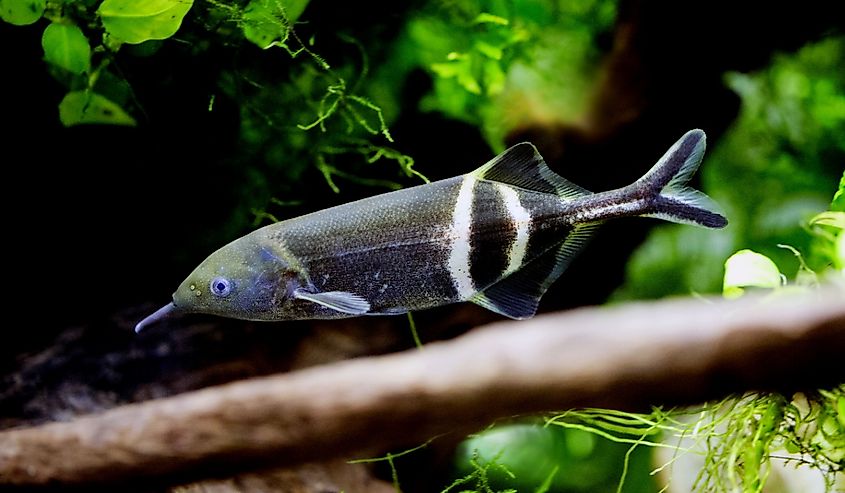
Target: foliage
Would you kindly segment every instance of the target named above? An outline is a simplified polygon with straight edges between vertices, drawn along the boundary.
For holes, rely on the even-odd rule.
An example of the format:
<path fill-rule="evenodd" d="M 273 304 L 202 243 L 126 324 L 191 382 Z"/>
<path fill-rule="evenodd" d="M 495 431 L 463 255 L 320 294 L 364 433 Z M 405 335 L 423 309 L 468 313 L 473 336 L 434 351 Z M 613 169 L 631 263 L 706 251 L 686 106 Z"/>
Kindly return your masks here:
<path fill-rule="evenodd" d="M 364 92 L 369 74 L 368 50 L 353 36 L 334 32 L 326 43 L 338 61 L 331 64 L 315 51 L 315 33 L 305 42 L 293 27 L 308 6 L 308 0 L 212 0 L 201 4 L 188 0 L 156 0 L 148 3 L 123 0 L 93 0 L 81 2 L 30 2 L 23 11 L 20 3 L 3 1 L 3 20 L 17 24 L 41 22 L 44 26 L 42 45 L 48 70 L 68 91 L 58 106 L 59 120 L 65 126 L 88 124 L 131 126 L 145 123 L 150 114 L 143 107 L 150 102 L 136 95 L 133 81 L 126 77 L 126 65 L 144 67 L 144 59 L 165 54 L 192 60 L 216 50 L 218 65 L 208 103 L 208 113 L 214 113 L 220 105 L 236 104 L 240 113 L 240 154 L 229 159 L 241 167 L 246 177 L 241 190 L 241 203 L 219 235 L 229 239 L 250 225 L 289 213 L 291 205 L 302 200 L 292 194 L 312 169 L 324 178 L 328 190 L 340 192 L 340 180 L 361 185 L 397 189 L 410 180 L 427 181 L 414 167 L 414 159 L 389 145 L 393 142 L 381 105 Z M 375 164 L 396 163 L 397 179 L 378 169 L 378 177 L 369 177 Z M 275 64 L 279 70 L 266 70 L 267 63 Z"/>
<path fill-rule="evenodd" d="M 41 18 L 46 8 L 46 0 L 0 0 L 0 18 L 8 23 L 21 26 L 35 23 Z"/>
<path fill-rule="evenodd" d="M 428 446 L 436 437 L 416 447 L 397 453 L 388 453 L 382 457 L 370 459 L 362 459 L 347 461 L 351 464 L 364 463 L 370 463 L 386 462 L 390 468 L 393 486 L 397 493 L 401 493 L 401 489 L 399 484 L 399 480 L 395 460 L 402 457 L 415 452 Z"/>
<path fill-rule="evenodd" d="M 475 485 L 474 491 L 511 488 L 515 491 L 614 491 L 619 481 L 619 464 L 635 463 L 623 492 L 646 492 L 654 490 L 654 482 L 646 475 L 649 456 L 645 450 L 634 451 L 624 443 L 618 443 L 613 432 L 600 436 L 577 427 L 547 426 L 537 423 L 524 422 L 498 425 L 471 437 L 461 444 L 456 453 L 456 481 L 452 484 Z"/>
<path fill-rule="evenodd" d="M 264 164 L 263 168 L 250 173 L 244 201 L 249 202 L 255 218 L 253 227 L 266 219 L 275 220 L 278 215 L 289 214 L 291 200 L 278 200 L 277 195 L 290 195 L 311 169 L 316 169 L 331 191 L 340 193 L 339 179 L 359 185 L 397 189 L 403 186 L 402 180 L 385 179 L 383 170 L 378 178 L 369 177 L 371 165 L 389 161 L 396 163 L 401 177 L 427 181 L 415 168 L 413 158 L 389 146 L 393 141 L 382 107 L 361 91 L 370 86 L 363 83 L 371 76 L 367 49 L 354 37 L 341 32 L 335 35 L 333 50 L 343 52 L 344 64 L 331 64 L 314 50 L 314 36 L 305 43 L 294 29 L 294 22 L 305 10 L 308 2 L 282 2 L 278 0 L 252 0 L 244 7 L 234 3 L 212 2 L 216 16 L 222 16 L 239 27 L 245 39 L 269 53 L 276 47 L 289 56 L 285 75 L 280 77 L 259 66 L 242 66 L 222 74 L 219 86 L 221 93 L 240 104 L 242 162 Z"/>
<path fill-rule="evenodd" d="M 779 247 L 792 253 L 799 261 L 799 269 L 796 274 L 794 283 L 788 284 L 787 279 L 772 259 L 762 254 L 746 249 L 733 254 L 725 263 L 723 290 L 725 297 L 732 298 L 741 297 L 748 288 L 759 289 L 780 290 L 786 288 L 792 290 L 818 286 L 820 277 L 845 278 L 845 250 L 842 245 L 845 241 L 845 212 L 830 210 L 818 214 L 809 221 L 807 229 L 812 238 L 809 249 L 814 258 L 814 265 L 823 265 L 823 270 L 817 271 L 812 269 L 799 251 L 788 245 L 780 244 Z M 831 206 L 835 207 L 835 199 Z"/>
<path fill-rule="evenodd" d="M 506 29 L 511 26 L 509 20 L 483 11 L 473 20 L 471 24 L 485 27 L 474 39 L 469 52 L 450 52 L 447 56 L 447 61 L 433 64 L 431 66 L 432 71 L 443 79 L 454 79 L 463 89 L 473 94 L 496 95 L 503 90 L 505 75 L 501 62 L 507 53 L 512 51 L 513 47 L 525 41 L 527 34 L 517 29 Z"/>
<path fill-rule="evenodd" d="M 747 287 L 774 288 L 780 287 L 783 283 L 783 278 L 774 262 L 764 255 L 746 249 L 732 255 L 725 263 L 724 292 L 726 297 L 732 298 L 741 296 Z"/>
<path fill-rule="evenodd" d="M 510 478 L 515 478 L 514 474 L 509 471 L 507 467 L 500 463 L 497 456 L 488 461 L 481 461 L 478 452 L 474 451 L 468 462 L 472 469 L 466 476 L 456 479 L 440 493 L 447 493 L 461 486 L 468 485 L 472 487 L 474 492 L 485 493 L 516 493 L 518 490 L 510 488 L 494 490 L 491 484 L 490 474 L 498 472 Z"/>
<path fill-rule="evenodd" d="M 277 46 L 284 48 L 291 33 L 291 25 L 299 18 L 309 1 L 304 0 L 281 3 L 273 0 L 252 0 L 246 6 L 241 17 L 242 26 L 244 37 L 262 49 L 267 49 Z"/>
<path fill-rule="evenodd" d="M 748 395 L 741 399 L 727 400 L 708 414 L 709 425 L 725 420 L 724 431 L 707 437 L 705 467 L 695 482 L 700 491 L 734 491 L 736 487 L 746 491 L 762 491 L 770 471 L 772 458 L 816 468 L 822 473 L 828 490 L 832 490 L 838 474 L 845 470 L 845 384 L 835 389 L 809 394 L 798 393 L 790 399 L 776 394 Z M 811 250 L 817 257 L 815 264 L 825 266 L 823 271 L 817 272 L 811 269 L 797 250 L 786 245 L 778 245 L 796 256 L 800 266 L 794 280 L 790 283 L 770 257 L 748 250 L 737 252 L 726 261 L 723 290 L 727 298 L 741 297 L 748 288 L 771 290 L 773 298 L 764 299 L 760 303 L 775 302 L 780 291 L 805 290 L 818 286 L 820 277 L 832 277 L 840 282 L 845 279 L 845 250 L 835 248 L 845 239 L 845 212 L 829 211 L 817 215 L 809 221 L 809 231 L 812 236 Z M 783 450 L 792 455 L 778 456 L 777 450 Z M 830 207 L 836 206 L 836 198 Z"/>
<path fill-rule="evenodd" d="M 827 39 L 807 46 L 795 54 L 778 56 L 769 68 L 751 75 L 731 73 L 725 80 L 742 98 L 741 114 L 734 126 L 706 158 L 702 170 L 703 189 L 725 208 L 730 225 L 722 231 L 713 231 L 670 225 L 659 225 L 629 261 L 626 283 L 615 295 L 615 299 L 655 298 L 673 294 L 718 292 L 722 284 L 721 267 L 723 260 L 736 250 L 750 249 L 771 257 L 788 277 L 799 271 L 800 265 L 793 253 L 776 245 L 787 243 L 802 253 L 810 269 L 823 269 L 828 256 L 818 254 L 814 238 L 823 231 L 809 220 L 825 208 L 831 193 L 831 186 L 841 175 L 845 158 L 845 73 L 840 69 L 845 60 L 845 37 Z"/>
<path fill-rule="evenodd" d="M 44 25 L 43 48 L 49 71 L 67 90 L 59 106 L 59 120 L 66 126 L 88 124 L 147 125 L 152 114 L 144 108 L 153 102 L 136 92 L 133 79 L 143 75 L 145 58 L 181 56 L 184 61 L 213 55 L 215 64 L 208 101 L 209 115 L 230 104 L 238 109 L 240 135 L 237 156 L 225 156 L 220 159 L 245 170 L 238 206 L 219 234 L 227 239 L 249 227 L 292 214 L 291 203 L 304 203 L 299 182 L 322 176 L 328 190 L 339 193 L 345 184 L 394 189 L 425 179 L 414 167 L 414 159 L 395 147 L 389 127 L 407 107 L 402 92 L 410 73 L 421 70 L 429 74 L 434 84 L 418 104 L 422 111 L 437 112 L 480 126 L 493 148 L 501 148 L 504 129 L 515 124 L 506 108 L 521 104 L 516 100 L 538 97 L 530 106 L 545 111 L 576 112 L 598 56 L 593 40 L 611 27 L 616 8 L 614 0 L 517 2 L 497 0 L 464 0 L 460 2 L 430 2 L 413 8 L 390 46 L 361 42 L 369 31 L 359 26 L 322 31 L 319 23 L 309 23 L 308 0 L 157 0 L 150 2 L 107 0 L 32 2 L 17 3 L 3 0 L 3 20 L 18 24 L 39 22 Z M 332 200 L 309 196 L 311 207 L 332 204 Z M 536 56 L 548 61 L 540 66 L 532 62 Z M 390 163 L 395 171 L 374 166 Z M 378 55 L 378 64 L 371 63 L 373 51 Z"/>
<path fill-rule="evenodd" d="M 647 414 L 601 409 L 571 410 L 546 418 L 544 424 L 529 422 L 495 425 L 461 443 L 456 455 L 455 479 L 443 490 L 484 493 L 568 491 L 575 492 L 609 491 L 628 492 L 665 491 L 671 484 L 673 490 L 715 493 L 763 491 L 772 472 L 773 461 L 784 466 L 811 468 L 817 471 L 827 490 L 831 492 L 845 471 L 845 385 L 810 393 L 797 393 L 790 398 L 775 394 L 749 394 L 689 408 L 667 409 L 655 408 Z M 381 458 L 353 462 L 389 461 L 395 488 L 399 493 L 399 474 L 393 460 L 428 446 L 429 442 L 413 449 Z M 663 450 L 657 461 L 652 459 L 651 450 Z M 699 471 L 696 476 L 684 476 L 691 466 Z M 673 472 L 677 464 L 681 473 Z M 682 468 L 684 461 L 693 463 Z"/>
<path fill-rule="evenodd" d="M 501 151 L 505 132 L 530 117 L 545 121 L 578 115 L 584 107 L 586 94 L 600 56 L 595 39 L 612 27 L 617 2 L 608 0 L 570 1 L 533 1 L 467 0 L 458 2 L 433 2 L 411 18 L 396 45 L 398 57 L 393 57 L 379 72 L 386 78 L 383 85 L 376 79 L 374 90 L 396 92 L 395 85 L 389 83 L 415 69 L 422 69 L 433 77 L 433 88 L 419 103 L 423 111 L 436 112 L 479 126 L 492 147 Z M 386 106 L 385 111 L 391 116 L 399 112 L 399 107 Z M 514 112 L 512 108 L 523 108 L 523 112 Z"/>
<path fill-rule="evenodd" d="M 659 448 L 669 452 L 667 462 L 651 471 L 652 475 L 671 471 L 675 463 L 690 458 L 701 469 L 697 477 L 685 478 L 689 484 L 674 485 L 679 492 L 688 490 L 704 492 L 762 491 L 771 470 L 771 460 L 817 469 L 825 480 L 828 490 L 832 491 L 838 474 L 845 472 L 845 413 L 845 384 L 837 388 L 812 394 L 795 394 L 791 400 L 776 394 L 752 394 L 688 409 L 654 410 L 649 414 L 643 414 L 591 409 L 564 413 L 549 419 L 548 424 L 583 430 L 630 444 L 632 448 L 641 447 Z M 668 475 L 666 481 L 685 480 Z"/>
<path fill-rule="evenodd" d="M 87 38 L 77 26 L 68 24 L 52 23 L 44 30 L 42 38 L 42 46 L 46 61 L 75 75 L 82 75 L 90 70 L 91 58 L 91 50 Z"/>
<path fill-rule="evenodd" d="M 135 125 L 135 120 L 122 108 L 126 100 L 114 101 L 105 94 L 120 94 L 125 87 L 121 79 L 107 70 L 122 43 L 142 43 L 146 41 L 169 38 L 178 30 L 184 17 L 193 4 L 193 0 L 157 0 L 150 2 L 137 2 L 125 0 L 104 0 L 95 11 L 91 2 L 64 3 L 60 2 L 4 0 L 0 10 L 3 20 L 16 25 L 34 24 L 43 18 L 51 22 L 44 29 L 41 41 L 45 59 L 54 75 L 70 90 L 59 107 L 61 122 L 66 126 L 90 123 L 128 125 Z M 97 29 L 88 29 L 102 22 L 103 32 L 94 38 L 104 39 L 92 50 L 89 38 Z"/>
<path fill-rule="evenodd" d="M 138 44 L 146 41 L 166 39 L 174 35 L 181 25 L 183 19 L 193 4 L 193 0 L 148 0 L 141 2 L 134 0 L 104 0 L 97 11 L 112 45 L 122 42 L 133 44 Z"/>
<path fill-rule="evenodd" d="M 842 177 L 840 181 L 838 190 L 835 195 L 831 206 L 831 210 L 838 212 L 845 212 L 845 173 L 844 171 Z"/>
<path fill-rule="evenodd" d="M 135 126 L 136 121 L 114 102 L 95 92 L 87 91 L 72 91 L 65 95 L 59 106 L 59 117 L 62 123 L 68 126 L 87 123 Z"/>

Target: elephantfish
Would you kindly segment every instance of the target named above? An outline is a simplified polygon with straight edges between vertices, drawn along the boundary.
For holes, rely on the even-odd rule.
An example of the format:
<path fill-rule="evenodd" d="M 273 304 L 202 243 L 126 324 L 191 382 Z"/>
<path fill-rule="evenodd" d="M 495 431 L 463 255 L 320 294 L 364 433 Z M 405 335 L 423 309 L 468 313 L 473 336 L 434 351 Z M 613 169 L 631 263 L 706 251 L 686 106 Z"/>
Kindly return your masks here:
<path fill-rule="evenodd" d="M 526 142 L 511 147 L 473 172 L 452 178 L 379 195 L 272 224 L 247 234 L 214 252 L 197 267 L 177 289 L 170 303 L 137 324 L 136 332 L 173 313 L 204 313 L 249 320 L 330 319 L 366 315 L 393 315 L 459 302 L 472 302 L 509 318 L 522 319 L 533 316 L 545 291 L 560 276 L 600 223 L 617 217 L 646 216 L 710 228 L 722 228 L 728 223 L 706 195 L 686 185 L 702 160 L 706 139 L 702 130 L 691 130 L 681 137 L 643 177 L 626 187 L 597 193 L 587 191 L 551 171 L 534 146 Z"/>

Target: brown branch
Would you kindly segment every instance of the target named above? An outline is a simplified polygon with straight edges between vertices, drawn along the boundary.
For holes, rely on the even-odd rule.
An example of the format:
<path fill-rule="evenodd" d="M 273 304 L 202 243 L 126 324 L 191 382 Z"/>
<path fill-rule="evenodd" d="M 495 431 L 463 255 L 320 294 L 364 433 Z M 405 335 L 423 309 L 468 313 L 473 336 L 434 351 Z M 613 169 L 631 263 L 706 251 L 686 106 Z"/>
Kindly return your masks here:
<path fill-rule="evenodd" d="M 845 381 L 842 356 L 845 345 L 845 289 L 829 288 L 809 296 L 725 301 L 680 300 L 586 309 L 537 317 L 532 321 L 496 323 L 457 339 L 398 354 L 353 360 L 271 377 L 258 378 L 124 407 L 70 421 L 0 433 L 0 483 L 33 484 L 102 482 L 148 478 L 188 479 L 271 464 L 292 465 L 309 461 L 356 457 L 420 443 L 444 432 L 478 429 L 501 417 L 587 406 L 638 408 L 652 404 L 692 403 L 744 390 L 812 388 Z"/>
<path fill-rule="evenodd" d="M 356 493 L 397 493 L 392 484 L 374 478 L 366 464 L 351 464 L 341 460 L 329 462 L 299 465 L 293 468 L 279 468 L 245 473 L 230 478 L 205 480 L 172 488 L 169 493 L 326 493 L 333 492 Z M 126 491 L 123 486 L 120 491 Z"/>

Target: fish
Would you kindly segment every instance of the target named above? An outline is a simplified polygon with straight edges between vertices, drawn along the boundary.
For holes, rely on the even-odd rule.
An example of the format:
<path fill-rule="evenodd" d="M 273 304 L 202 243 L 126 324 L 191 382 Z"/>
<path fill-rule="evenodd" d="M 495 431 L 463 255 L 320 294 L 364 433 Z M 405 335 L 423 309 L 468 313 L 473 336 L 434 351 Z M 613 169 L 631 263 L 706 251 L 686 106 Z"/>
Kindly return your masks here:
<path fill-rule="evenodd" d="M 471 173 L 354 201 L 262 227 L 218 249 L 197 266 L 172 295 L 172 301 L 135 325 L 136 332 L 177 313 L 201 313 L 254 321 L 333 319 L 369 315 L 395 315 L 460 302 L 471 302 L 511 319 L 525 319 L 535 315 L 542 295 L 558 279 L 600 224 L 618 217 L 642 216 L 710 228 L 724 228 L 728 222 L 708 196 L 686 185 L 703 159 L 707 135 L 696 128 L 685 133 L 638 181 L 621 188 L 594 194 L 551 171 L 532 143 L 517 143 Z"/>

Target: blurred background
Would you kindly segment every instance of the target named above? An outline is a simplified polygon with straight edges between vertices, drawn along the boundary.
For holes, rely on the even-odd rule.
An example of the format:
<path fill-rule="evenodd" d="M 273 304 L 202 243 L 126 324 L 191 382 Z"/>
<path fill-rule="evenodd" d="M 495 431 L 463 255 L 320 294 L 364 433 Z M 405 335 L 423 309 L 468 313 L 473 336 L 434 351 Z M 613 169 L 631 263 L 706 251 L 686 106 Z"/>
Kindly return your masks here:
<path fill-rule="evenodd" d="M 643 174 L 679 136 L 693 127 L 707 131 L 709 147 L 696 184 L 723 206 L 731 225 L 717 232 L 635 218 L 608 224 L 543 300 L 542 311 L 619 301 L 722 292 L 725 260 L 741 248 L 765 254 L 790 281 L 831 268 L 833 255 L 810 221 L 829 209 L 845 168 L 845 18 L 839 3 L 816 0 L 779 5 L 760 1 L 679 2 L 655 0 L 479 0 L 336 2 L 321 0 L 200 0 L 186 4 L 178 30 L 159 39 L 132 38 L 99 0 L 2 0 L 0 103 L 4 152 L 9 279 L 6 306 L 27 323 L 7 324 L 0 337 L 0 425 L 8 427 L 54 420 L 244 377 L 411 347 L 406 320 L 262 325 L 200 317 L 135 338 L 130 329 L 140 316 L 165 302 L 187 273 L 211 251 L 259 226 L 350 200 L 471 171 L 512 143 L 533 141 L 555 172 L 592 191 L 625 186 Z M 491 430 L 467 442 L 428 448 L 408 458 L 398 474 L 405 491 L 501 491 L 615 492 L 624 466 L 627 479 L 620 491 L 660 491 L 651 449 L 631 447 L 583 430 L 521 422 Z M 418 314 L 417 323 L 424 341 L 449 338 L 496 317 L 475 307 L 459 306 Z M 482 470 L 492 483 L 485 489 L 468 479 Z"/>

